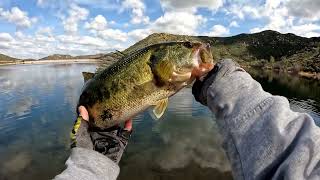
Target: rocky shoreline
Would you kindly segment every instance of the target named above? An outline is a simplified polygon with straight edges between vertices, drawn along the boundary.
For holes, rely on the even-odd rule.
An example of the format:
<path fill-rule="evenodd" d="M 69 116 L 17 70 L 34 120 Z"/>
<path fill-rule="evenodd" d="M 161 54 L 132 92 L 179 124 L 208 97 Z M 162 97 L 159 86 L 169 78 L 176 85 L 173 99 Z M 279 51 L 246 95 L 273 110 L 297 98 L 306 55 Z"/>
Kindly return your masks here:
<path fill-rule="evenodd" d="M 298 71 L 298 75 L 305 78 L 311 79 L 320 80 L 320 73 L 312 72 L 308 72 L 300 71 L 299 73 Z"/>
<path fill-rule="evenodd" d="M 270 68 L 258 68 L 253 66 L 247 65 L 239 65 L 247 71 L 250 71 L 250 69 L 259 69 L 259 71 L 267 72 L 268 71 L 272 71 L 278 73 L 283 73 L 288 74 L 292 76 L 299 76 L 299 77 L 307 79 L 320 80 L 320 73 L 314 72 L 299 71 L 297 72 L 285 70 L 282 70 Z"/>

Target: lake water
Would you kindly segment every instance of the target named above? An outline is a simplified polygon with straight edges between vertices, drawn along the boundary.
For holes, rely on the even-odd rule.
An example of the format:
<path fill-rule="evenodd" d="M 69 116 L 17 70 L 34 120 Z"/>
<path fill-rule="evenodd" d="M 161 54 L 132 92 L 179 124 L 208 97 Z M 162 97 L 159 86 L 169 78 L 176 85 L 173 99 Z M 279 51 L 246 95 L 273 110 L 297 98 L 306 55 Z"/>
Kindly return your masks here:
<path fill-rule="evenodd" d="M 83 82 L 81 71 L 94 71 L 96 66 L 92 64 L 46 64 L 44 65 L 24 65 L 0 66 L 0 179 L 50 179 L 60 172 L 65 168 L 64 163 L 69 154 L 69 134 L 75 118 L 75 108 Z M 232 179 L 229 163 L 220 145 L 221 141 L 216 125 L 211 114 L 207 108 L 194 101 L 190 88 L 186 88 L 171 98 L 168 110 L 160 121 L 154 121 L 146 111 L 135 117 L 134 126 L 134 132 L 124 155 L 120 163 L 121 171 L 119 179 L 141 180 L 180 179 L 186 180 L 197 179 Z M 253 71 L 252 73 L 265 89 L 271 93 L 288 97 L 294 110 L 309 113 L 315 120 L 320 125 L 320 87 L 318 82 L 301 79 L 273 73 L 265 74 L 258 73 Z"/>

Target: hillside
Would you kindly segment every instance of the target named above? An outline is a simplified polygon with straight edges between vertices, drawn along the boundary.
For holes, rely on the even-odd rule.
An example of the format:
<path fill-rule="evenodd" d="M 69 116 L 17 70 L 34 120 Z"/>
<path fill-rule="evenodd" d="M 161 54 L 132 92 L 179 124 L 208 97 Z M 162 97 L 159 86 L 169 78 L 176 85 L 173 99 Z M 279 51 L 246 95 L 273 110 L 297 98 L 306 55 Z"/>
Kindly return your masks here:
<path fill-rule="evenodd" d="M 295 34 L 284 34 L 274 31 L 269 30 L 253 34 L 241 34 L 230 37 L 218 37 L 196 36 L 177 35 L 161 33 L 151 35 L 123 51 L 123 53 L 127 54 L 148 45 L 162 42 L 173 41 L 199 41 L 211 44 L 213 55 L 215 59 L 227 58 L 231 58 L 246 66 L 253 66 L 267 68 L 272 69 L 270 68 L 286 71 L 297 71 L 320 72 L 320 37 L 314 38 L 306 38 L 294 35 Z"/>
<path fill-rule="evenodd" d="M 3 54 L 0 54 L 0 62 L 10 62 L 20 60 Z"/>
<path fill-rule="evenodd" d="M 40 60 L 58 60 L 65 59 L 63 60 L 70 59 L 74 59 L 74 57 L 70 55 L 55 54 L 49 56 L 39 59 Z"/>

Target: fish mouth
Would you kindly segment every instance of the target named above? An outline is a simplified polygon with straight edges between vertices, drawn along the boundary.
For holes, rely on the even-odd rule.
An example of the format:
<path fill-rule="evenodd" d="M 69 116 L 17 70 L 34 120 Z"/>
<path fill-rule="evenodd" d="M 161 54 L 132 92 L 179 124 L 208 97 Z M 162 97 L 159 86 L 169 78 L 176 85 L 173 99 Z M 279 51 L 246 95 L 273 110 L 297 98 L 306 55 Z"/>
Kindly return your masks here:
<path fill-rule="evenodd" d="M 213 59 L 211 51 L 210 44 L 206 43 L 208 44 L 201 44 L 199 48 L 197 48 L 194 54 L 193 59 L 194 67 L 191 73 L 191 76 L 198 79 L 206 74 L 213 69 L 214 66 Z"/>
<path fill-rule="evenodd" d="M 195 79 L 199 79 L 200 78 L 206 74 L 211 70 L 212 70 L 214 65 L 210 46 L 211 45 L 202 43 L 198 43 L 194 48 L 193 50 L 192 57 L 192 65 L 189 66 L 178 70 L 174 69 L 172 76 L 169 80 L 170 82 L 174 82 L 184 86 L 192 83 Z"/>

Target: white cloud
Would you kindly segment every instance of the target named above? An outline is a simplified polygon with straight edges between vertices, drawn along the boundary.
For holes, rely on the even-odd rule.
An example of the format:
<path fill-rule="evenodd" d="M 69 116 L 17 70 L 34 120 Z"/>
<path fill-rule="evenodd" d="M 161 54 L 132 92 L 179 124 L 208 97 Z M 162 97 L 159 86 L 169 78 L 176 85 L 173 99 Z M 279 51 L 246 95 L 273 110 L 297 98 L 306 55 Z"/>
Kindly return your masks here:
<path fill-rule="evenodd" d="M 16 31 L 15 34 L 16 38 L 21 39 L 22 39 L 26 36 L 20 31 Z"/>
<path fill-rule="evenodd" d="M 14 40 L 10 34 L 6 33 L 0 33 L 0 42 L 10 42 Z"/>
<path fill-rule="evenodd" d="M 197 15 L 192 12 L 165 12 L 165 14 L 156 19 L 154 22 L 150 22 L 148 25 L 143 28 L 138 29 L 134 29 L 127 33 L 122 31 L 118 29 L 113 29 L 106 27 L 104 29 L 100 28 L 96 28 L 96 26 L 92 26 L 93 22 L 86 23 L 86 27 L 91 30 L 92 33 L 98 37 L 107 40 L 122 42 L 135 42 L 142 39 L 146 37 L 152 33 L 156 33 L 162 32 L 178 34 L 197 35 L 197 29 L 206 22 L 206 18 L 200 15 Z"/>
<path fill-rule="evenodd" d="M 225 27 L 222 25 L 214 25 L 211 30 L 212 31 L 207 34 L 210 36 L 222 36 L 230 34 L 230 33 L 229 29 Z"/>
<path fill-rule="evenodd" d="M 320 33 L 318 32 L 307 32 L 307 33 L 303 35 L 306 37 L 320 37 Z"/>
<path fill-rule="evenodd" d="M 296 17 L 305 18 L 311 20 L 316 21 L 320 19 L 320 10 L 319 12 L 320 6 L 320 1 L 318 0 L 289 0 L 286 4 L 287 9 L 288 7 L 289 14 Z"/>
<path fill-rule="evenodd" d="M 104 16 L 101 15 L 97 15 L 91 22 L 86 22 L 85 24 L 85 28 L 89 29 L 91 33 L 100 38 L 107 40 L 112 40 L 124 42 L 127 40 L 127 33 L 124 32 L 118 29 L 107 28 L 107 21 Z"/>
<path fill-rule="evenodd" d="M 292 29 L 296 34 L 300 34 L 300 35 L 309 33 L 310 34 L 320 34 L 318 33 L 311 33 L 315 31 L 320 31 L 320 25 L 314 24 L 308 23 L 310 24 L 307 24 L 292 26 L 291 30 Z M 307 34 L 306 36 L 308 36 Z"/>
<path fill-rule="evenodd" d="M 267 22 L 266 24 L 250 29 L 251 33 L 259 32 L 265 30 L 273 30 L 278 31 L 284 33 L 293 33 L 302 36 L 309 37 L 314 36 L 319 34 L 319 29 L 314 27 L 317 24 L 310 24 L 311 21 L 320 20 L 320 11 L 317 10 L 320 8 L 320 3 L 309 0 L 299 0 L 299 2 L 296 0 L 266 0 L 264 4 L 258 4 L 254 5 L 249 3 L 244 4 L 238 3 L 234 3 L 230 6 L 226 8 L 226 13 L 230 15 L 234 15 L 234 18 L 239 18 L 237 19 L 243 20 L 247 18 L 255 19 L 261 22 Z M 231 24 L 228 26 L 233 27 Z"/>
<path fill-rule="evenodd" d="M 107 21 L 104 16 L 100 15 L 97 15 L 89 24 L 88 21 L 85 25 L 85 26 L 87 29 L 91 29 L 99 31 L 104 30 L 107 26 Z"/>
<path fill-rule="evenodd" d="M 165 7 L 163 8 L 172 10 L 176 11 L 179 10 L 186 11 L 190 10 L 192 11 L 196 11 L 197 8 L 207 8 L 211 10 L 216 10 L 221 7 L 223 6 L 223 0 L 200 0 L 196 1 L 192 0 L 160 0 L 162 7 Z"/>
<path fill-rule="evenodd" d="M 254 7 L 246 5 L 232 4 L 234 5 L 232 5 L 226 9 L 226 13 L 227 15 L 230 14 L 234 15 L 235 18 L 238 18 L 242 20 L 246 18 L 247 17 L 254 19 L 262 18 L 260 17 L 262 16 L 261 13 L 262 13 L 258 7 Z"/>
<path fill-rule="evenodd" d="M 188 12 L 166 12 L 165 14 L 157 19 L 152 23 L 151 24 L 150 29 L 154 32 L 164 32 L 177 34 L 196 35 L 197 33 L 197 29 L 206 22 L 206 18 L 200 15 L 196 15 L 192 13 Z"/>
<path fill-rule="evenodd" d="M 37 35 L 35 37 L 36 41 L 37 41 L 40 42 L 38 41 L 43 42 L 55 42 L 55 38 L 51 36 Z"/>
<path fill-rule="evenodd" d="M 153 32 L 149 29 L 136 29 L 134 30 L 129 32 L 128 35 L 131 38 L 135 41 L 138 41 L 146 37 L 152 33 Z"/>
<path fill-rule="evenodd" d="M 125 28 L 129 27 L 131 25 L 128 23 L 124 23 L 123 26 Z"/>
<path fill-rule="evenodd" d="M 147 24 L 149 21 L 149 17 L 144 14 L 146 8 L 144 4 L 141 0 L 124 0 L 122 3 L 122 8 L 125 9 L 131 9 L 132 11 L 131 17 L 131 21 L 129 21 L 133 24 L 142 24 L 140 23 Z"/>
<path fill-rule="evenodd" d="M 102 47 L 107 46 L 106 42 L 99 38 L 97 38 L 89 36 L 83 36 L 65 35 L 60 35 L 59 34 L 58 39 L 61 43 L 73 44 L 89 46 L 98 46 Z"/>
<path fill-rule="evenodd" d="M 224 36 L 230 35 L 231 28 L 236 28 L 240 26 L 245 29 L 247 23 L 240 22 L 250 20 L 250 25 L 257 24 L 257 26 L 252 28 L 249 32 L 257 32 L 269 29 L 278 31 L 284 33 L 294 33 L 298 35 L 307 37 L 320 36 L 320 26 L 319 22 L 320 18 L 320 3 L 312 0 L 267 0 L 263 1 L 237 0 L 201 0 L 197 1 L 189 0 L 159 0 L 164 14 L 149 19 L 147 15 L 147 8 L 143 0 L 106 0 L 100 3 L 101 0 L 37 0 L 37 5 L 42 8 L 47 8 L 51 11 L 56 13 L 54 16 L 61 19 L 65 33 L 59 33 L 58 26 L 47 27 L 43 24 L 34 32 L 24 32 L 22 28 L 32 27 L 38 20 L 34 17 L 30 17 L 27 12 L 23 11 L 17 7 L 13 7 L 10 9 L 5 9 L 0 8 L 0 19 L 13 23 L 18 27 L 15 34 L 11 34 L 4 32 L 0 33 L 0 47 L 1 53 L 22 57 L 42 57 L 53 53 L 77 55 L 82 54 L 90 54 L 106 52 L 116 49 L 121 49 L 135 42 L 144 38 L 153 33 L 163 32 L 176 34 L 197 35 Z M 89 8 L 98 8 L 121 12 L 127 11 L 120 15 L 130 14 L 129 21 L 121 23 L 123 21 L 115 22 L 108 18 L 107 14 L 98 14 L 89 18 Z M 213 11 L 209 17 L 199 12 L 199 8 Z M 215 17 L 216 10 L 225 14 L 224 19 L 217 21 L 218 17 Z M 218 22 L 216 25 L 206 24 L 208 22 Z M 151 9 L 149 13 L 153 11 L 152 6 Z M 208 21 L 211 16 L 214 16 Z"/>
<path fill-rule="evenodd" d="M 256 27 L 251 29 L 250 28 L 250 33 L 257 33 L 262 31 L 267 30 L 267 29 Z"/>
<path fill-rule="evenodd" d="M 246 14 L 250 15 L 252 19 L 253 18 L 256 19 L 256 18 L 260 18 L 261 16 L 261 15 L 258 9 L 255 8 L 250 6 L 244 6 L 242 9 L 242 11 Z"/>
<path fill-rule="evenodd" d="M 114 40 L 119 41 L 125 42 L 127 39 L 127 33 L 124 32 L 118 29 L 106 29 L 98 32 L 98 36 L 102 38 L 107 40 L 110 39 Z"/>
<path fill-rule="evenodd" d="M 8 36 L 8 34 L 0 33 L 0 52 L 9 55 L 20 58 L 39 58 L 53 54 L 62 54 L 79 55 L 90 54 L 105 53 L 117 49 L 121 50 L 125 47 L 118 41 L 106 40 L 102 38 L 98 37 L 90 36 L 82 36 L 73 34 L 67 35 L 69 34 L 53 36 L 51 31 L 47 28 L 41 28 L 33 35 L 27 35 L 20 31 L 15 32 L 15 37 Z M 1 42 L 1 38 L 7 41 Z"/>
<path fill-rule="evenodd" d="M 37 34 L 52 35 L 53 28 L 51 27 L 39 27 L 36 33 Z"/>
<path fill-rule="evenodd" d="M 282 33 L 293 33 L 300 36 L 307 37 L 319 37 L 320 35 L 320 26 L 316 24 L 307 24 L 295 25 L 287 21 L 284 21 L 280 19 L 277 20 L 282 23 L 278 24 L 276 24 L 270 23 L 263 27 L 257 27 L 250 29 L 250 33 L 255 33 L 266 30 L 275 30 Z"/>
<path fill-rule="evenodd" d="M 28 13 L 19 9 L 18 7 L 12 7 L 10 11 L 6 11 L 1 8 L 0 9 L 0 19 L 4 19 L 11 23 L 14 23 L 17 27 L 22 28 L 28 28 L 32 26 L 33 24 L 37 22 L 37 18 L 33 17 L 32 18 L 28 17 Z"/>
<path fill-rule="evenodd" d="M 308 37 L 319 37 L 320 35 L 320 25 L 316 24 L 308 23 L 310 24 L 296 25 L 290 26 L 288 29 L 284 29 L 285 32 L 289 32 L 293 33 L 297 35 Z"/>
<path fill-rule="evenodd" d="M 238 18 L 242 20 L 244 19 L 245 15 L 241 10 L 241 7 L 238 5 L 234 4 L 230 6 L 225 9 L 224 10 L 226 15 L 232 15 L 235 17 L 233 18 Z"/>
<path fill-rule="evenodd" d="M 52 46 L 50 49 L 49 44 L 51 44 L 50 39 L 50 38 L 44 35 L 36 34 L 38 35 L 32 36 L 23 34 L 20 30 L 15 33 L 15 37 L 12 37 L 11 41 L 7 43 L 8 48 L 5 49 L 0 52 L 3 53 L 16 57 L 21 58 L 31 58 L 38 57 L 40 54 L 47 53 L 49 48 L 52 52 Z"/>
<path fill-rule="evenodd" d="M 78 30 L 78 23 L 81 21 L 86 20 L 89 14 L 89 12 L 87 9 L 80 7 L 79 6 L 75 4 L 71 4 L 68 12 L 69 16 L 67 18 L 63 18 L 63 22 L 64 29 L 67 33 L 71 34 L 75 34 Z"/>
<path fill-rule="evenodd" d="M 13 37 L 9 34 L 7 33 L 0 33 L 0 49 L 9 49 L 10 47 L 10 42 L 14 41 Z"/>
<path fill-rule="evenodd" d="M 53 31 L 52 27 L 39 27 L 37 31 L 36 30 L 35 34 L 33 38 L 37 41 L 42 42 L 55 42 L 56 39 L 55 38 L 52 31 Z"/>
<path fill-rule="evenodd" d="M 8 43 L 6 42 L 0 42 L 0 50 L 4 50 L 10 49 L 10 47 Z M 1 52 L 2 51 L 0 51 L 0 52 Z"/>
<path fill-rule="evenodd" d="M 44 0 L 37 0 L 37 5 L 41 5 L 40 6 L 44 4 Z"/>
<path fill-rule="evenodd" d="M 104 53 L 115 50 L 116 49 L 123 49 L 123 47 L 118 43 L 111 43 L 102 39 L 98 37 L 86 36 L 65 35 L 59 35 L 58 37 L 59 45 L 56 49 L 65 54 L 74 54 L 78 55 L 85 54 L 89 54 Z"/>
<path fill-rule="evenodd" d="M 92 35 L 82 35 L 78 34 L 80 23 L 88 18 L 89 14 L 88 10 L 75 4 L 70 5 L 68 5 L 67 16 L 60 15 L 65 32 L 65 34 L 55 34 L 52 27 L 41 26 L 32 34 L 25 34 L 22 30 L 17 30 L 14 37 L 7 33 L 0 33 L 0 52 L 9 55 L 19 58 L 39 58 L 53 54 L 61 54 L 80 55 L 89 54 L 104 53 L 118 49 L 123 49 L 128 36 L 126 33 L 118 29 L 108 29 L 108 23 L 105 17 L 98 15 L 83 25 L 90 31 Z M 0 8 L 1 17 L 16 21 L 21 26 L 23 25 L 21 17 L 27 17 L 27 13 L 22 13 L 23 16 L 19 15 L 18 11 L 13 8 L 11 14 L 18 14 L 18 18 L 14 18 L 8 15 L 8 11 L 4 11 Z M 47 1 L 42 1 L 38 3 L 47 3 Z M 24 22 L 24 26 L 28 26 L 30 25 Z M 29 19 L 31 23 L 30 17 Z"/>
<path fill-rule="evenodd" d="M 229 25 L 229 27 L 239 27 L 238 23 L 236 21 L 232 21 Z"/>

